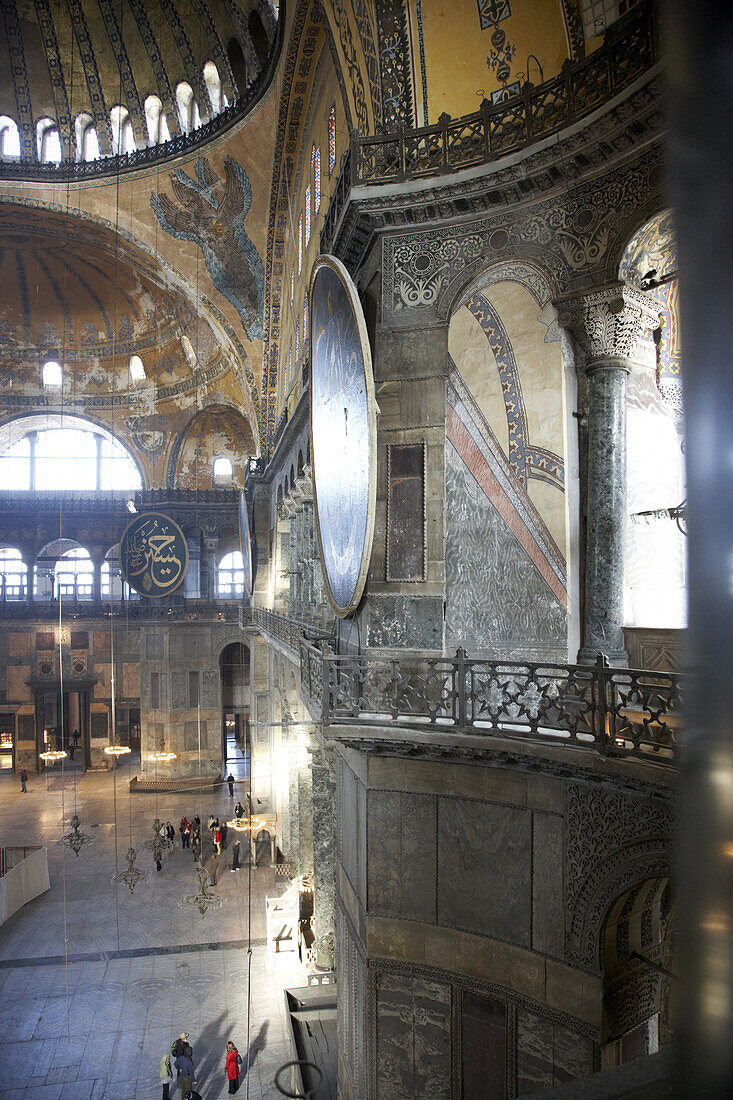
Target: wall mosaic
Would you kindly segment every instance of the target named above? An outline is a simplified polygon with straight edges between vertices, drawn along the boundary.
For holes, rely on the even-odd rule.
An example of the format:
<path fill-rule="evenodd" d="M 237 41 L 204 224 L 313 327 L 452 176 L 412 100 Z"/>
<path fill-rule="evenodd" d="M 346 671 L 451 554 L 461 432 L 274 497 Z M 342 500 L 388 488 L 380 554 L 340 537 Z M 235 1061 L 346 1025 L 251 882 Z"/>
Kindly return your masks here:
<path fill-rule="evenodd" d="M 202 251 L 208 272 L 217 290 L 236 308 L 249 340 L 261 338 L 263 333 L 262 318 L 264 299 L 264 267 L 255 246 L 243 227 L 252 202 L 252 192 L 246 170 L 229 156 L 225 162 L 225 182 L 216 175 L 205 156 L 196 161 L 194 180 L 180 169 L 171 174 L 171 184 L 178 206 L 165 194 L 151 194 L 151 205 L 163 228 L 176 239 L 194 242 Z"/>
<path fill-rule="evenodd" d="M 406 15 L 403 0 L 376 0 L 382 93 L 383 123 L 388 130 L 415 125 L 410 66 L 410 52 L 407 31 Z"/>

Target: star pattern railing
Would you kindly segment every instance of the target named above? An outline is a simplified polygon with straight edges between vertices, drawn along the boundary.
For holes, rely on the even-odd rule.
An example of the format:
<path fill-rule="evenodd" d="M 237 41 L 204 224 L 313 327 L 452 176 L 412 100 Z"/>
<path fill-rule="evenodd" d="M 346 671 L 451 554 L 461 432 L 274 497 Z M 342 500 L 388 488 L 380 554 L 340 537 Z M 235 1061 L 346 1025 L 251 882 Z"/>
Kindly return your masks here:
<path fill-rule="evenodd" d="M 399 727 L 408 731 L 428 731 L 559 744 L 595 749 L 605 755 L 636 756 L 648 761 L 670 763 L 676 760 L 681 716 L 681 676 L 648 670 L 611 668 L 602 657 L 595 665 L 477 660 L 459 650 L 454 658 L 397 658 L 366 655 L 342 657 L 303 638 L 300 643 L 301 690 L 311 710 L 327 725 Z"/>

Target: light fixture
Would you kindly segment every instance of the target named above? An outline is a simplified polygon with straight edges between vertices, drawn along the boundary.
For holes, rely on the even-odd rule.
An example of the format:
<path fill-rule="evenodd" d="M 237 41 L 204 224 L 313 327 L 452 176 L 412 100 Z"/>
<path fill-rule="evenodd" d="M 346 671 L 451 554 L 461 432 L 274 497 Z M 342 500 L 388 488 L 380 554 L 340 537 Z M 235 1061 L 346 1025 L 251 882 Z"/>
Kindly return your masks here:
<path fill-rule="evenodd" d="M 171 751 L 167 751 L 159 750 L 152 754 L 151 755 L 150 759 L 156 762 L 168 762 L 177 758 L 177 754 Z"/>
<path fill-rule="evenodd" d="M 132 749 L 128 746 L 120 745 L 111 745 L 104 748 L 104 753 L 109 756 L 119 757 L 130 753 Z"/>
<path fill-rule="evenodd" d="M 647 291 L 655 289 L 676 279 L 679 273 L 676 270 L 668 273 L 663 276 L 659 277 L 656 269 L 650 269 L 641 279 L 640 287 L 643 291 Z"/>
<path fill-rule="evenodd" d="M 87 844 L 92 843 L 93 838 L 87 834 L 83 834 L 80 830 L 80 819 L 76 813 L 71 817 L 71 831 L 63 836 L 56 844 L 67 846 L 78 856 L 82 847 Z"/>
<path fill-rule="evenodd" d="M 220 908 L 225 900 L 219 895 L 214 894 L 208 889 L 207 878 L 207 872 L 199 860 L 198 871 L 199 889 L 197 893 L 188 896 L 179 901 L 179 908 L 196 907 L 203 919 L 210 908 Z"/>
<path fill-rule="evenodd" d="M 254 815 L 249 817 L 235 818 L 227 822 L 227 827 L 235 831 L 256 833 L 265 827 L 267 823 L 265 818 Z"/>
<path fill-rule="evenodd" d="M 129 498 L 126 502 L 126 506 L 129 513 L 133 514 L 137 514 L 137 509 L 133 500 Z"/>
<path fill-rule="evenodd" d="M 638 524 L 644 523 L 648 524 L 654 520 L 665 519 L 670 519 L 675 522 L 679 530 L 683 535 L 687 535 L 686 524 L 686 499 L 684 499 L 677 506 L 666 508 L 645 510 L 631 514 L 630 517 L 633 523 Z"/>
<path fill-rule="evenodd" d="M 51 763 L 55 763 L 67 757 L 67 752 L 62 750 L 48 750 L 39 754 L 39 757 L 46 762 Z"/>
<path fill-rule="evenodd" d="M 140 882 L 145 881 L 148 877 L 148 872 L 139 869 L 134 866 L 136 858 L 136 853 L 134 847 L 129 847 L 127 855 L 127 868 L 123 871 L 119 871 L 112 875 L 112 882 L 116 885 L 125 885 L 133 894 L 135 888 Z"/>

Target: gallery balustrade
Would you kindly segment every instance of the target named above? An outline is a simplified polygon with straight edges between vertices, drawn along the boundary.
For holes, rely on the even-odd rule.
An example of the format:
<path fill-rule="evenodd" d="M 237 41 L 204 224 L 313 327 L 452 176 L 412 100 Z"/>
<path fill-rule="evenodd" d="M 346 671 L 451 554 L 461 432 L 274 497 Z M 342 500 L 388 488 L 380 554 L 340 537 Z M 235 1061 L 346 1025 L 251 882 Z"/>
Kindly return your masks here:
<path fill-rule="evenodd" d="M 536 86 L 526 82 L 519 93 L 494 104 L 485 99 L 477 112 L 454 120 L 444 113 L 435 124 L 365 137 L 353 130 L 349 150 L 345 154 L 321 235 L 321 252 L 329 252 L 352 187 L 404 182 L 456 171 L 495 161 L 556 133 L 592 113 L 649 70 L 660 58 L 659 36 L 654 3 L 645 0 L 606 31 L 603 45 L 588 57 L 573 63 L 567 61 L 558 75 Z"/>
<path fill-rule="evenodd" d="M 300 644 L 301 690 L 312 711 L 325 723 L 347 726 L 400 726 L 403 730 L 456 733 L 594 748 L 605 755 L 632 757 L 668 764 L 677 759 L 682 697 L 680 676 L 661 672 L 609 667 L 603 657 L 594 665 L 500 661 L 471 659 L 460 649 L 454 658 L 383 657 L 376 655 L 340 656 L 304 637 Z"/>

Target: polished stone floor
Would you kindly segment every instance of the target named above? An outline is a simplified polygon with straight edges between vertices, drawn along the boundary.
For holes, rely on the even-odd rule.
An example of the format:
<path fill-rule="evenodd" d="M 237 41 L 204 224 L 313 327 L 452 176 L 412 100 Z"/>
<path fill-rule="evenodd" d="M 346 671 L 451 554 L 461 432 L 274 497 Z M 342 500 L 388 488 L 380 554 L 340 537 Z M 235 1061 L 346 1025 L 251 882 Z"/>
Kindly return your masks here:
<path fill-rule="evenodd" d="M 16 776 L 0 775 L 0 845 L 46 844 L 52 888 L 0 927 L 0 1098 L 34 1100 L 128 1100 L 161 1096 L 158 1071 L 161 1055 L 182 1030 L 190 1032 L 202 1100 L 212 1100 L 229 1095 L 223 1070 L 226 1041 L 232 1038 L 243 1058 L 249 1047 L 250 1074 L 242 1077 L 239 1095 L 256 1100 L 279 1097 L 272 1080 L 278 1067 L 291 1058 L 283 993 L 284 987 L 305 984 L 300 967 L 272 970 L 267 964 L 265 945 L 265 897 L 280 894 L 282 886 L 269 865 L 269 845 L 260 867 L 230 872 L 230 851 L 223 852 L 216 891 L 225 903 L 202 919 L 197 910 L 180 908 L 178 901 L 198 888 L 191 852 L 181 850 L 177 832 L 176 849 L 156 873 L 150 852 L 142 846 L 156 815 L 177 825 L 182 814 L 231 816 L 232 801 L 225 786 L 214 794 L 129 795 L 127 767 L 117 771 L 115 815 L 113 777 L 107 773 L 52 773 L 48 779 L 33 775 L 23 796 Z M 136 865 L 150 873 L 133 893 L 111 883 L 117 845 L 117 867 L 125 868 L 130 840 L 138 853 Z M 56 842 L 67 829 L 76 803 L 82 831 L 95 838 L 77 857 Z M 252 947 L 249 1024 L 247 1009 L 249 943 Z M 244 777 L 242 764 L 233 773 Z"/>

